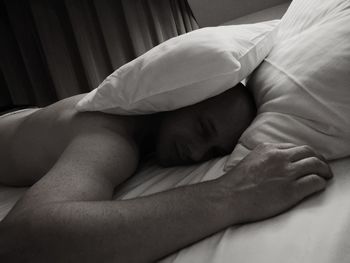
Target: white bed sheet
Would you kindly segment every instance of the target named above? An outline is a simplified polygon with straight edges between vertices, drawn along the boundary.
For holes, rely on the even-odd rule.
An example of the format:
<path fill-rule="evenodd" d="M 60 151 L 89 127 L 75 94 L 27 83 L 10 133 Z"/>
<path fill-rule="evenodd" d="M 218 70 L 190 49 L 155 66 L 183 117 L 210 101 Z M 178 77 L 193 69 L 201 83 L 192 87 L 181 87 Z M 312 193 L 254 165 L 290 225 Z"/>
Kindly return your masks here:
<path fill-rule="evenodd" d="M 210 262 L 218 262 L 223 263 L 228 262 L 243 263 L 247 262 L 272 263 L 308 263 L 312 262 L 325 263 L 350 263 L 350 158 L 331 162 L 331 164 L 335 177 L 326 191 L 307 200 L 284 214 L 265 221 L 233 227 L 209 237 L 162 260 L 161 263 Z M 126 199 L 154 193 L 182 185 L 191 184 L 216 178 L 222 174 L 226 158 L 216 159 L 197 166 L 168 168 L 160 168 L 152 164 L 145 165 L 136 175 L 118 189 L 114 199 Z M 25 188 L 16 188 L 0 187 L 0 219 L 6 214 L 20 196 L 25 192 Z"/>

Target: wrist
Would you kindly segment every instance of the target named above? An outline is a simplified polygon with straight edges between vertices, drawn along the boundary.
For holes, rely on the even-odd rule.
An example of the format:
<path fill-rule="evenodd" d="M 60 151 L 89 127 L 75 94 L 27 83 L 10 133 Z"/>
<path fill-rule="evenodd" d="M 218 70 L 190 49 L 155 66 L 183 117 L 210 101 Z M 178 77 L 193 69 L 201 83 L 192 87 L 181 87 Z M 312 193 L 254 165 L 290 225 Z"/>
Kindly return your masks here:
<path fill-rule="evenodd" d="M 215 187 L 218 200 L 220 200 L 222 212 L 226 215 L 229 225 L 235 225 L 241 223 L 243 219 L 243 203 L 241 199 L 241 195 L 233 185 L 227 180 L 226 176 L 223 176 L 215 180 Z"/>

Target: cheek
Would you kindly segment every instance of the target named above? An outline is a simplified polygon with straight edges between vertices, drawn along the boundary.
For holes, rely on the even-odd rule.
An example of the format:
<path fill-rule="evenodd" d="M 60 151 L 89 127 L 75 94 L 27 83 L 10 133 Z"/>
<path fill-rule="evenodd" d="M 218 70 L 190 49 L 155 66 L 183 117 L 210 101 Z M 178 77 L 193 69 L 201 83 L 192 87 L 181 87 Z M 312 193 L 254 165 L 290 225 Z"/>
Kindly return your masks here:
<path fill-rule="evenodd" d="M 175 142 L 181 142 L 188 141 L 189 137 L 188 131 L 184 126 L 180 127 L 175 125 L 171 125 L 161 128 L 157 137 L 156 146 L 156 158 L 159 164 L 163 166 L 171 166 L 178 165 L 182 164 L 182 161 L 178 155 L 177 148 L 176 150 Z"/>
<path fill-rule="evenodd" d="M 183 127 L 187 126 L 182 122 L 178 121 L 175 120 L 177 119 L 172 119 L 172 121 L 164 122 L 164 124 L 160 127 L 157 138 L 157 142 L 159 146 L 160 149 L 169 149 L 169 148 L 174 141 L 175 140 L 183 136 L 186 132 L 185 128 Z"/>

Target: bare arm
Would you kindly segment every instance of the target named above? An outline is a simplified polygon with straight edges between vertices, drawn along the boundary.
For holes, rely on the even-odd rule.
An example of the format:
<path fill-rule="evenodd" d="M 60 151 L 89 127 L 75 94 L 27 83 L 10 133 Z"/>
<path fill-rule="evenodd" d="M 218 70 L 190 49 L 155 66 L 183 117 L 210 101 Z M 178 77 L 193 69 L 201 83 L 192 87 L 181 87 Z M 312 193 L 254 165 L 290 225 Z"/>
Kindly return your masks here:
<path fill-rule="evenodd" d="M 218 231 L 232 224 L 261 219 L 275 215 L 290 207 L 309 195 L 323 189 L 326 184 L 324 179 L 330 176 L 329 167 L 317 158 L 312 157 L 312 161 L 304 161 L 314 154 L 304 150 L 283 150 L 266 147 L 257 150 L 234 170 L 217 180 L 179 188 L 146 197 L 122 201 L 103 201 L 111 198 L 114 185 L 118 184 L 132 173 L 137 162 L 133 157 L 135 153 L 133 149 L 109 132 L 82 137 L 74 141 L 53 169 L 28 192 L 6 219 L 2 226 L 1 241 L 6 240 L 0 247 L 0 256 L 7 260 L 41 261 L 60 262 L 68 260 L 85 261 L 146 262 L 153 261 Z M 295 156 L 299 152 L 307 152 L 291 165 L 291 156 Z M 100 144 L 109 145 L 98 150 Z M 319 174 L 311 177 L 307 174 Z M 119 176 L 114 176 L 117 171 Z"/>

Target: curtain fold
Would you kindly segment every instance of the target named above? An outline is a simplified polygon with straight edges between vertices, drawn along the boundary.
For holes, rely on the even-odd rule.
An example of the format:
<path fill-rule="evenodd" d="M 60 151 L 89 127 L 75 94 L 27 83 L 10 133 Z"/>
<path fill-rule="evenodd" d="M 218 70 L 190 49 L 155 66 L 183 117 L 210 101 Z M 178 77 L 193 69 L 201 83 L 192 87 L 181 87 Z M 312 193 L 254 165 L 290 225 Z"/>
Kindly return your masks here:
<path fill-rule="evenodd" d="M 186 0 L 34 0 L 0 0 L 0 107 L 14 105 L 12 106 L 27 104 L 44 106 L 63 98 L 92 90 L 109 74 L 114 70 L 150 49 L 156 45 L 172 37 L 197 29 L 199 29 Z"/>

